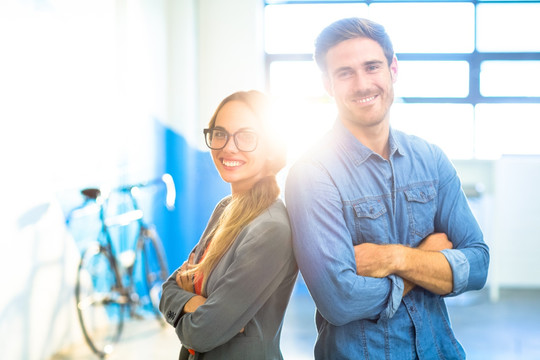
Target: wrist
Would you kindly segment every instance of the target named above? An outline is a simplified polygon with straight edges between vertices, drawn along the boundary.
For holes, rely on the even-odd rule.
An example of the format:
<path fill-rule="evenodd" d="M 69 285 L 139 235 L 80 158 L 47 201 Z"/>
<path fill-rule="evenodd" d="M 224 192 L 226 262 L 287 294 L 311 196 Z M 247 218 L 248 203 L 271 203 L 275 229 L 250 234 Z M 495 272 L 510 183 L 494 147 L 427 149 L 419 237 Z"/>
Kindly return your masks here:
<path fill-rule="evenodd" d="M 393 269 L 392 273 L 399 275 L 400 275 L 400 273 L 404 272 L 406 268 L 407 258 L 407 253 L 410 248 L 400 244 L 396 244 L 393 248 L 393 257 L 392 255 L 393 263 Z"/>
<path fill-rule="evenodd" d="M 206 298 L 202 296 L 198 295 L 195 295 L 188 300 L 184 306 L 183 311 L 185 313 L 192 313 L 196 311 L 198 307 L 204 304 L 206 300 Z"/>

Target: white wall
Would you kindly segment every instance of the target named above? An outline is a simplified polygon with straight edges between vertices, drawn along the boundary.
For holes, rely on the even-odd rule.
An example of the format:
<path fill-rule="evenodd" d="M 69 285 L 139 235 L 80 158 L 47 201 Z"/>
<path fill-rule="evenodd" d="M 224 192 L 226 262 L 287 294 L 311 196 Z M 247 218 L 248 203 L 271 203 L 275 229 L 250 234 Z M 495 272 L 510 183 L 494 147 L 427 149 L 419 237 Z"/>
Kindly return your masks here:
<path fill-rule="evenodd" d="M 490 290 L 490 296 L 493 301 L 498 301 L 500 288 L 540 288 L 540 246 L 540 191 L 537 186 L 540 182 L 540 156 L 525 156 L 507 155 L 497 160 L 489 161 L 472 161 L 460 160 L 454 162 L 464 184 L 480 183 L 485 186 L 485 190 L 481 198 L 472 201 L 472 206 L 484 233 L 485 239 L 490 248 L 491 261 L 487 284 Z"/>
<path fill-rule="evenodd" d="M 67 230 L 59 195 L 79 203 L 78 189 L 88 185 L 116 184 L 123 181 L 142 180 L 153 168 L 153 145 L 152 130 L 153 118 L 166 116 L 166 100 L 165 1 L 147 0 L 130 1 L 88 0 L 27 1 L 7 0 L 0 2 L 0 137 L 0 187 L 3 196 L 0 202 L 0 221 L 4 235 L 0 239 L 0 289 L 0 359 L 46 359 L 55 351 L 73 341 L 82 340 L 76 319 L 73 292 L 78 250 Z"/>
<path fill-rule="evenodd" d="M 262 0 L 55 0 L 6 0 L 0 2 L 0 143 L 0 186 L 3 196 L 0 205 L 0 221 L 5 234 L 0 240 L 0 274 L 0 359 L 46 359 L 55 351 L 71 342 L 81 340 L 78 324 L 74 319 L 73 288 L 78 249 L 65 227 L 60 199 L 78 205 L 78 189 L 88 185 L 100 185 L 142 180 L 153 170 L 154 153 L 153 122 L 157 119 L 184 135 L 194 144 L 202 145 L 201 130 L 221 99 L 233 91 L 253 88 L 264 89 L 264 64 L 262 42 Z"/>
<path fill-rule="evenodd" d="M 538 188 L 540 181 L 540 156 L 504 156 L 496 163 L 494 176 L 495 182 L 495 208 L 493 222 L 493 239 L 492 264 L 494 285 L 504 287 L 540 287 L 540 192 Z"/>
<path fill-rule="evenodd" d="M 187 1 L 169 1 L 169 49 L 169 111 L 168 124 L 186 136 L 189 142 L 205 149 L 201 129 L 205 127 L 218 104 L 223 98 L 236 91 L 253 89 L 264 90 L 263 6 L 263 1 L 255 0 L 191 0 Z M 197 122 L 185 121 L 196 117 Z"/>

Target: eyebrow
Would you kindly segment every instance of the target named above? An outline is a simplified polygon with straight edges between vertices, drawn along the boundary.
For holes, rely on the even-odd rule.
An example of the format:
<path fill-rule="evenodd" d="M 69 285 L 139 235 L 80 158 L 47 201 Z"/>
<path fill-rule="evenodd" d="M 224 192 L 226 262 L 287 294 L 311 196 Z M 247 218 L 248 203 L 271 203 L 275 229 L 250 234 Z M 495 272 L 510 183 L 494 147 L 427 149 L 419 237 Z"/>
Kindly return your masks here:
<path fill-rule="evenodd" d="M 380 60 L 370 60 L 362 63 L 362 67 L 363 66 L 377 65 L 384 64 L 384 61 Z M 333 73 L 334 74 L 336 74 L 342 71 L 353 70 L 353 67 L 349 66 L 344 66 L 336 69 Z"/>
<path fill-rule="evenodd" d="M 384 64 L 384 61 L 380 60 L 370 60 L 372 61 L 367 61 L 363 63 L 364 66 L 373 65 Z"/>
<path fill-rule="evenodd" d="M 243 127 L 238 129 L 234 132 L 243 131 L 251 131 L 255 132 L 254 128 L 250 127 Z M 221 126 L 215 126 L 212 128 L 216 129 L 225 130 L 223 131 L 229 132 L 225 127 Z"/>

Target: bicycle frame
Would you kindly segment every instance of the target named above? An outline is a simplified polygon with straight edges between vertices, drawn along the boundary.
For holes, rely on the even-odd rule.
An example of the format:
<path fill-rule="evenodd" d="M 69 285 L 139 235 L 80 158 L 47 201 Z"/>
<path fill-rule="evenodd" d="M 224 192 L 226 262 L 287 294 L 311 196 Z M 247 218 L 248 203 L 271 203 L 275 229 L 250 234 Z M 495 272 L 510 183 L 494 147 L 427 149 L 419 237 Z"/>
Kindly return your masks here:
<path fill-rule="evenodd" d="M 169 274 L 161 242 L 155 229 L 144 221 L 143 212 L 140 208 L 137 199 L 138 189 L 163 181 L 167 187 L 166 205 L 169 210 L 174 207 L 175 195 L 174 183 L 170 175 L 166 174 L 161 178 L 149 182 L 123 186 L 107 192 L 94 188 L 86 189 L 81 192 L 85 197 L 83 208 L 93 201 L 98 206 L 100 227 L 97 241 L 95 241 L 83 251 L 77 274 L 76 297 L 79 320 L 87 343 L 96 354 L 103 357 L 112 351 L 114 343 L 119 340 L 123 326 L 124 310 L 129 306 L 131 318 L 141 317 L 137 310 L 142 306 L 149 305 L 159 321 L 163 324 L 163 320 L 157 308 L 162 283 Z M 128 245 L 122 244 L 122 236 L 118 240 L 120 245 L 116 246 L 110 231 L 114 228 L 125 229 L 131 225 L 137 226 L 136 234 L 131 238 L 135 241 Z M 108 211 L 111 206 L 109 202 L 111 193 L 121 194 L 119 204 L 130 209 L 110 217 Z M 104 328 L 113 330 L 103 340 L 92 331 Z M 136 268 L 143 275 L 142 288 L 136 286 L 135 277 Z M 109 307 L 117 315 L 109 321 Z M 66 222 L 69 224 L 71 213 Z M 130 240 L 128 235 L 125 240 Z M 94 313 L 101 317 L 95 317 Z"/>

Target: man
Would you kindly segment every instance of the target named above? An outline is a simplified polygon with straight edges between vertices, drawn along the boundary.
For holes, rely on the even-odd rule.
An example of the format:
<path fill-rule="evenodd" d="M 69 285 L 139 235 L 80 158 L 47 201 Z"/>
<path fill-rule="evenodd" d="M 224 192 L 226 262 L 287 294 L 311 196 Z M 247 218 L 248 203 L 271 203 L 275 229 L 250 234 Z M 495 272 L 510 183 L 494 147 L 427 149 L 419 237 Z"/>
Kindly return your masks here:
<path fill-rule="evenodd" d="M 322 71 L 325 89 L 334 98 L 338 109 L 338 118 L 333 128 L 314 149 L 296 163 L 289 172 L 286 187 L 286 201 L 293 228 L 294 248 L 299 267 L 317 307 L 316 322 L 319 334 L 315 348 L 315 359 L 465 359 L 465 353 L 453 333 L 443 298 L 482 288 L 486 281 L 489 258 L 489 251 L 461 188 L 461 183 L 451 163 L 439 148 L 416 137 L 407 135 L 390 127 L 390 109 L 394 96 L 393 87 L 397 74 L 397 62 L 390 39 L 382 26 L 365 19 L 350 18 L 338 21 L 325 28 L 316 41 L 315 60 Z"/>

